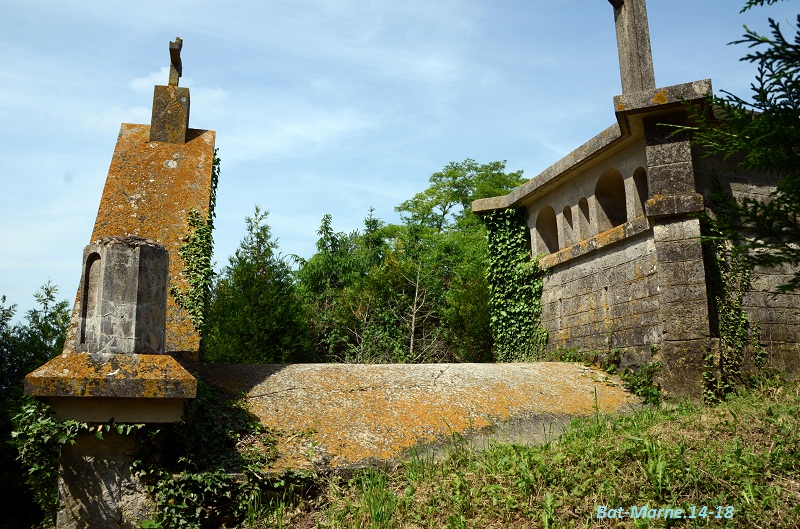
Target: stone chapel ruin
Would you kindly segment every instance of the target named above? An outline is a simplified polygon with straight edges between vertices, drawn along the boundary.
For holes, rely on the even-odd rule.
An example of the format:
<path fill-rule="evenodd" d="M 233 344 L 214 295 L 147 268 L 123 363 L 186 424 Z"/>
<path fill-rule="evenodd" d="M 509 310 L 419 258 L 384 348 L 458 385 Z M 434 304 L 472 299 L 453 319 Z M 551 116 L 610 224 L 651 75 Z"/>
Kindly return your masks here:
<path fill-rule="evenodd" d="M 706 157 L 683 135 L 672 135 L 668 124 L 685 125 L 689 116 L 686 103 L 702 104 L 712 91 L 710 79 L 657 88 L 653 72 L 645 0 L 610 0 L 614 10 L 623 95 L 614 97 L 615 123 L 508 195 L 475 201 L 473 211 L 479 214 L 507 208 L 525 208 L 533 256 L 542 255 L 539 264 L 550 273 L 544 279 L 541 322 L 549 336 L 548 348 L 622 349 L 624 363 L 638 365 L 657 360 L 661 366 L 660 384 L 668 396 L 700 395 L 706 355 L 718 355 L 718 313 L 711 284 L 715 281 L 713 266 L 699 239 L 702 231 L 699 214 L 712 210 L 711 196 L 720 188 L 733 196 L 765 196 L 775 189 L 775 178 L 738 169 L 734 161 Z M 793 276 L 790 269 L 760 269 L 753 275 L 753 287 L 743 301 L 750 320 L 760 322 L 759 342 L 769 351 L 769 366 L 792 373 L 800 371 L 799 326 L 800 296 L 793 294 L 772 295 L 773 290 Z"/>

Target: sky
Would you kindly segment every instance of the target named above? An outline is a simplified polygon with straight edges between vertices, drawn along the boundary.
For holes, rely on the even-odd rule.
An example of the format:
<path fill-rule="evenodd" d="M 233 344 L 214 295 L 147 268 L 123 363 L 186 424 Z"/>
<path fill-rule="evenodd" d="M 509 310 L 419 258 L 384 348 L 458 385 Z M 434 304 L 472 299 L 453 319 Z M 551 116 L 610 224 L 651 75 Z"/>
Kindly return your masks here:
<path fill-rule="evenodd" d="M 270 212 L 267 221 L 283 255 L 312 256 L 322 215 L 331 213 L 335 231 L 358 230 L 370 208 L 385 222 L 399 222 L 395 206 L 426 188 L 429 176 L 451 162 L 471 158 L 481 163 L 506 159 L 508 171 L 522 170 L 530 179 L 614 122 L 612 98 L 621 92 L 612 7 L 607 0 L 372 0 L 132 1 L 5 0 L 0 25 L 0 294 L 18 308 L 16 321 L 35 305 L 33 294 L 48 280 L 60 287 L 59 298 L 73 300 L 79 283 L 83 248 L 88 242 L 121 123 L 149 123 L 154 84 L 168 84 L 169 41 L 183 37 L 181 85 L 191 89 L 190 127 L 215 130 L 221 163 L 214 251 L 217 268 L 224 266 L 244 235 L 246 219 L 257 205 Z M 715 89 L 747 96 L 756 68 L 739 60 L 746 49 L 726 44 L 742 36 L 743 24 L 765 33 L 769 16 L 788 29 L 799 11 L 791 0 L 739 14 L 745 0 L 650 0 L 647 6 L 657 87 L 711 78 Z"/>

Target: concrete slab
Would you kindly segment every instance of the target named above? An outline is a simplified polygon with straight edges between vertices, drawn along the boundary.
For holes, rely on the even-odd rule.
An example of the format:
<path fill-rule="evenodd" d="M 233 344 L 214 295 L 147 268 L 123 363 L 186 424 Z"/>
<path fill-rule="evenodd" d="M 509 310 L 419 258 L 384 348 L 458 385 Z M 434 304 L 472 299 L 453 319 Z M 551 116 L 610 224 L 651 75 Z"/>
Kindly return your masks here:
<path fill-rule="evenodd" d="M 201 370 L 201 379 L 231 394 L 244 393 L 249 409 L 262 423 L 285 433 L 279 447 L 280 457 L 274 468 L 341 470 L 370 465 L 389 464 L 408 455 L 412 449 L 435 449 L 456 434 L 474 442 L 486 442 L 490 439 L 535 444 L 548 435 L 555 436 L 568 421 L 575 417 L 628 411 L 641 405 L 640 400 L 624 389 L 619 378 L 577 363 L 543 363 L 479 364 L 404 364 L 382 365 L 321 364 L 269 365 L 206 365 Z"/>

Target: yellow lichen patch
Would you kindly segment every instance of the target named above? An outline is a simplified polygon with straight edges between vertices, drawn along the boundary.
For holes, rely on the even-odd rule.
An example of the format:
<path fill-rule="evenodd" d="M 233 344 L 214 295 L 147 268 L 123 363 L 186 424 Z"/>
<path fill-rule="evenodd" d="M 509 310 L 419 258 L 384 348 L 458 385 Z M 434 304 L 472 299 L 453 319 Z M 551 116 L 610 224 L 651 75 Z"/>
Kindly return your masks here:
<path fill-rule="evenodd" d="M 667 93 L 667 89 L 665 88 L 655 94 L 652 100 L 654 103 L 659 104 L 665 104 L 668 102 Z"/>
<path fill-rule="evenodd" d="M 602 372 L 580 365 L 557 363 L 526 364 L 360 365 L 293 365 L 277 369 L 273 366 L 248 366 L 251 375 L 245 384 L 236 385 L 238 367 L 210 366 L 205 379 L 232 391 L 245 391 L 251 412 L 269 427 L 288 432 L 299 431 L 314 432 L 305 437 L 295 436 L 281 442 L 277 467 L 283 468 L 321 464 L 336 468 L 368 461 L 397 459 L 413 447 L 445 440 L 454 433 L 465 435 L 472 431 L 485 431 L 505 422 L 558 416 L 569 417 L 592 414 L 596 408 L 602 413 L 611 413 L 639 401 Z M 263 368 L 264 377 L 259 381 L 254 374 Z"/>

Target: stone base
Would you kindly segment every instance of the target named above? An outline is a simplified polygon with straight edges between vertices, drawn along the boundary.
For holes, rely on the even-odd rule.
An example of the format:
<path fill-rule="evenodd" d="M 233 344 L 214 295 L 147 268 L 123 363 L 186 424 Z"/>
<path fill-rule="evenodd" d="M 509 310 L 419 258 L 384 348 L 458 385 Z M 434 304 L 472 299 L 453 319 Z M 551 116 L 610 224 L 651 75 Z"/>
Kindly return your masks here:
<path fill-rule="evenodd" d="M 104 434 L 104 440 L 99 439 L 92 433 L 86 432 L 79 434 L 75 445 L 67 445 L 62 449 L 61 464 L 58 487 L 60 507 L 56 523 L 56 529 L 131 529 L 141 527 L 142 520 L 151 518 L 155 510 L 155 505 L 138 479 L 131 474 L 130 466 L 135 456 L 135 438 L 120 435 L 112 430 Z"/>

